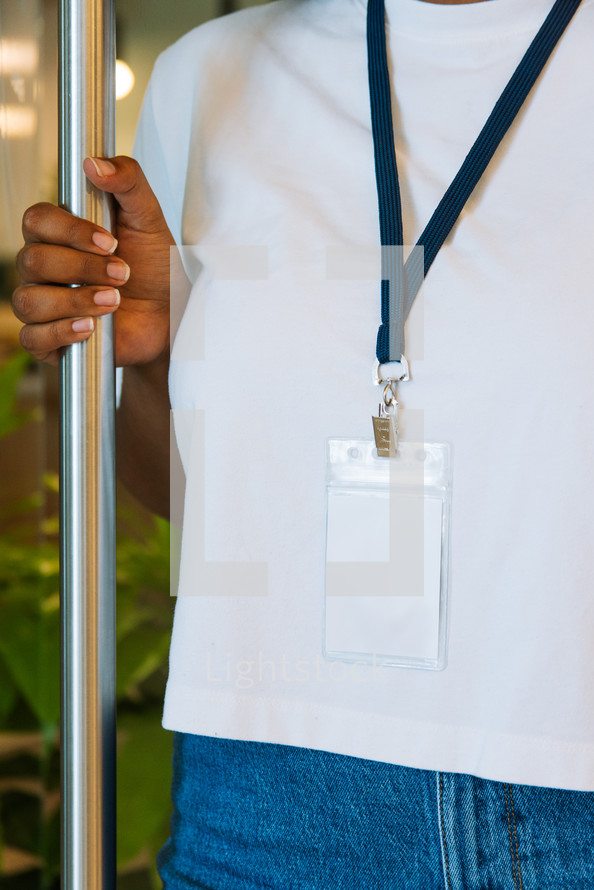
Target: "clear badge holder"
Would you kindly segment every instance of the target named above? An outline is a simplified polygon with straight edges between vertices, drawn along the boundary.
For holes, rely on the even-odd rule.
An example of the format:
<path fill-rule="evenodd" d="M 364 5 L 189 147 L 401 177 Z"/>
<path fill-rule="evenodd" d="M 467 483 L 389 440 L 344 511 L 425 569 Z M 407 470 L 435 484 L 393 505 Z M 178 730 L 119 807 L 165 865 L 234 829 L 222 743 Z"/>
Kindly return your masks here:
<path fill-rule="evenodd" d="M 327 445 L 327 509 L 324 629 L 324 654 L 326 658 L 406 668 L 441 670 L 446 664 L 447 610 L 449 566 L 452 461 L 450 444 L 445 443 L 415 443 L 400 440 L 395 457 L 379 457 L 374 442 L 365 440 L 329 439 Z"/>

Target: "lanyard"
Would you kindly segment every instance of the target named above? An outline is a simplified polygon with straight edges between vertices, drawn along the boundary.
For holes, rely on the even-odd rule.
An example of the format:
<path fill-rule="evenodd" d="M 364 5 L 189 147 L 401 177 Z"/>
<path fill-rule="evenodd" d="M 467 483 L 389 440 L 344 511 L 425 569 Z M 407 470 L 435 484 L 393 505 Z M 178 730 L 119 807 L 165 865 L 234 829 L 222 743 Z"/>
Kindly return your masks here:
<path fill-rule="evenodd" d="M 582 0 L 557 0 L 502 93 L 474 144 L 416 244 L 424 250 L 413 250 L 406 263 L 402 263 L 403 228 L 400 190 L 395 152 L 389 76 L 386 45 L 384 0 L 368 0 L 367 35 L 370 99 L 382 251 L 381 270 L 381 325 L 378 331 L 376 355 L 379 363 L 400 362 L 399 369 L 405 369 L 404 327 L 415 298 L 426 275 L 438 252 L 457 220 L 463 208 L 513 121 Z M 400 376 L 386 379 L 406 379 L 406 369 Z"/>

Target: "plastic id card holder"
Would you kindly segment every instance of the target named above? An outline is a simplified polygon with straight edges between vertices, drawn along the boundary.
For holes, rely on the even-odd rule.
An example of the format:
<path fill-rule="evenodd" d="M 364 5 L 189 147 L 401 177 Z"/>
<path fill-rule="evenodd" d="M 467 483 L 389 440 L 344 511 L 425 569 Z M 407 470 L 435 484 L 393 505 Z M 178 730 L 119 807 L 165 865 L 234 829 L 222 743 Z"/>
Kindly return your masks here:
<path fill-rule="evenodd" d="M 399 667 L 435 670 L 444 669 L 446 661 L 447 607 L 448 592 L 452 465 L 450 444 L 444 443 L 414 443 L 400 440 L 396 457 L 378 457 L 374 441 L 330 439 L 327 444 L 327 503 L 326 570 L 324 621 L 324 654 L 326 658 Z"/>

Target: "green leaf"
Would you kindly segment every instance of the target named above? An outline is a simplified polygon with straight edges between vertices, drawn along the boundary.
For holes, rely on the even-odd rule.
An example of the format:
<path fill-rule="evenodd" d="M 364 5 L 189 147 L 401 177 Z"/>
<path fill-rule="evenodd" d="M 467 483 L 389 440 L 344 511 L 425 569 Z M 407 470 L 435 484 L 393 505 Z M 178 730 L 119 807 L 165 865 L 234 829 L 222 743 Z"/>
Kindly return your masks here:
<path fill-rule="evenodd" d="M 4 436 L 16 429 L 29 419 L 31 415 L 27 412 L 18 412 L 15 407 L 17 389 L 20 379 L 31 361 L 30 357 L 25 351 L 20 351 L 0 366 L 0 437 Z"/>
<path fill-rule="evenodd" d="M 59 617 L 56 611 L 44 612 L 39 606 L 25 600 L 21 602 L 5 598 L 2 604 L 2 633 L 0 637 L 0 654 L 20 692 L 25 698 L 42 726 L 53 726 L 59 722 L 59 660 L 60 648 Z"/>
<path fill-rule="evenodd" d="M 117 833 L 118 865 L 122 865 L 136 857 L 148 844 L 153 858 L 167 838 L 171 808 L 170 798 L 172 742 L 173 734 L 161 727 L 161 710 L 154 708 L 140 712 L 123 713 L 118 716 L 118 731 L 119 745 L 117 765 L 118 777 L 117 800 L 118 818 Z"/>
<path fill-rule="evenodd" d="M 17 686 L 2 657 L 0 657 L 0 729 L 6 729 L 5 722 L 6 718 L 9 714 L 15 702 L 18 692 Z"/>
<path fill-rule="evenodd" d="M 134 696 L 134 688 L 151 674 L 166 660 L 169 647 L 169 633 L 148 624 L 143 624 L 136 628 L 134 632 L 127 635 L 117 643 L 117 694 L 119 699 L 127 694 Z"/>

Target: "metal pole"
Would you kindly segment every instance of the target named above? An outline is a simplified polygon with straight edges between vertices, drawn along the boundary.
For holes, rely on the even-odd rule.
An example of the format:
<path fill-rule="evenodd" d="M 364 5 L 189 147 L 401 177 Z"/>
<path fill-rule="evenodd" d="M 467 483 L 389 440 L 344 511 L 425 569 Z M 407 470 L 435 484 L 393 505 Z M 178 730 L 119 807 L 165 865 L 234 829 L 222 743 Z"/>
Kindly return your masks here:
<path fill-rule="evenodd" d="M 61 702 L 62 802 L 62 890 L 115 890 L 115 458 L 114 435 L 114 377 L 112 317 L 98 320 L 94 334 L 85 342 L 68 348 L 61 360 L 61 462 Z M 111 228 L 111 202 L 87 182 L 82 167 L 83 157 L 114 155 L 115 30 L 113 0 L 60 0 L 60 204 L 75 214 Z"/>

